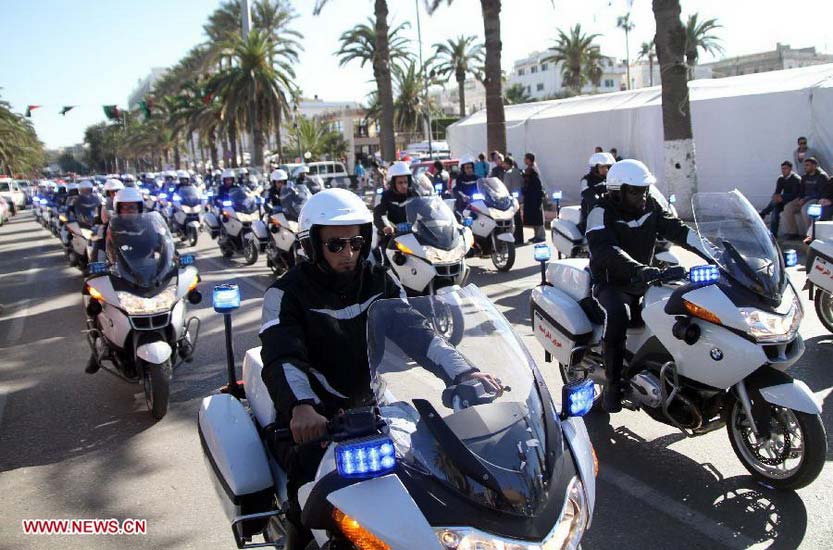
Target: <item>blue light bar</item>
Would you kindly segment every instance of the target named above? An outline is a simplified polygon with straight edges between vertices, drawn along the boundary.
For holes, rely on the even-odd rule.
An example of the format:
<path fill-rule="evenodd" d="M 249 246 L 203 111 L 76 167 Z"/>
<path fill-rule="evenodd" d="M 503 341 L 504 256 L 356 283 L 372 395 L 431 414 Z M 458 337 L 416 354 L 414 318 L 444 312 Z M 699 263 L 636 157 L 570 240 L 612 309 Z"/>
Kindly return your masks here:
<path fill-rule="evenodd" d="M 165 193 L 159 193 L 158 196 L 158 198 L 163 199 L 165 199 L 169 196 Z"/>
<path fill-rule="evenodd" d="M 463 225 L 466 227 L 470 227 L 473 225 L 473 221 L 474 221 L 472 217 L 465 217 L 463 221 Z"/>
<path fill-rule="evenodd" d="M 519 198 L 519 194 L 520 195 L 518 191 L 512 191 L 512 196 L 515 198 Z"/>
<path fill-rule="evenodd" d="M 472 200 L 484 200 L 485 196 L 481 193 L 474 193 L 472 196 Z"/>
<path fill-rule="evenodd" d="M 396 463 L 395 449 L 392 441 L 387 435 L 363 440 L 339 443 L 336 447 L 334 452 L 338 471 L 341 476 L 347 478 L 366 478 L 384 475 L 394 470 Z"/>
<path fill-rule="evenodd" d="M 232 201 L 228 200 L 225 200 L 221 202 L 224 207 L 231 207 L 232 205 Z"/>
<path fill-rule="evenodd" d="M 376 190 L 376 194 L 379 195 L 381 195 L 383 192 L 383 188 L 377 188 Z"/>
<path fill-rule="evenodd" d="M 713 265 L 702 265 L 698 266 L 692 267 L 689 273 L 689 279 L 691 283 L 698 284 L 712 284 L 718 282 L 720 278 L 720 273 L 718 267 Z"/>
<path fill-rule="evenodd" d="M 396 232 L 399 233 L 408 233 L 412 231 L 412 224 L 405 222 L 397 224 L 396 225 Z"/>
<path fill-rule="evenodd" d="M 558 190 L 552 193 L 552 199 L 555 200 L 559 201 L 562 199 L 562 195 L 563 195 L 561 190 Z"/>
<path fill-rule="evenodd" d="M 216 312 L 225 314 L 230 313 L 234 310 L 240 308 L 240 296 L 239 287 L 235 284 L 224 284 L 213 287 L 213 306 Z"/>
<path fill-rule="evenodd" d="M 107 273 L 108 267 L 106 262 L 90 262 L 87 267 L 87 273 L 90 275 L 98 275 L 102 274 Z"/>
<path fill-rule="evenodd" d="M 562 414 L 568 417 L 583 416 L 588 413 L 592 409 L 595 396 L 595 390 L 593 380 L 586 379 L 581 381 L 569 383 L 564 385 L 562 391 Z"/>
<path fill-rule="evenodd" d="M 180 255 L 179 262 L 182 267 L 194 264 L 195 260 L 195 259 L 194 255 L 188 254 L 184 255 Z"/>
<path fill-rule="evenodd" d="M 676 198 L 676 194 L 671 194 L 669 198 L 669 204 L 675 204 L 677 199 Z"/>
<path fill-rule="evenodd" d="M 541 262 L 545 262 L 550 260 L 551 256 L 551 251 L 549 247 L 546 243 L 539 243 L 534 246 L 534 257 L 535 261 Z"/>
<path fill-rule="evenodd" d="M 788 249 L 784 251 L 785 263 L 786 267 L 795 267 L 798 263 L 798 258 L 797 251 L 793 249 Z"/>
<path fill-rule="evenodd" d="M 177 194 L 174 194 L 172 198 L 173 201 L 181 201 L 181 197 Z"/>
<path fill-rule="evenodd" d="M 443 185 L 442 183 L 438 183 L 434 185 L 435 191 L 438 192 L 438 193 L 443 191 Z"/>
<path fill-rule="evenodd" d="M 812 218 L 819 218 L 822 213 L 822 206 L 818 204 L 813 204 L 808 207 L 807 212 L 808 216 Z"/>

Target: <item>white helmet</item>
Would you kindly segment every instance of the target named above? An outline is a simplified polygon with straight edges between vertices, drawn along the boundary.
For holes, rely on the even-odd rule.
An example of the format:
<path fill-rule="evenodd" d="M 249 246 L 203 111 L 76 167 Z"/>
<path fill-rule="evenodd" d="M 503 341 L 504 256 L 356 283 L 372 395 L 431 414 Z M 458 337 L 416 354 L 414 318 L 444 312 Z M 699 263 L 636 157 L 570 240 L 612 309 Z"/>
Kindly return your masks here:
<path fill-rule="evenodd" d="M 111 178 L 106 180 L 103 189 L 105 192 L 112 191 L 119 191 L 125 188 L 121 181 Z"/>
<path fill-rule="evenodd" d="M 288 175 L 285 170 L 280 169 L 276 169 L 271 173 L 270 177 L 270 181 L 284 181 L 288 179 Z"/>
<path fill-rule="evenodd" d="M 610 169 L 607 175 L 607 190 L 612 190 L 616 191 L 620 190 L 623 185 L 628 185 L 636 187 L 648 187 L 652 184 L 656 184 L 656 179 L 651 173 L 645 164 L 640 161 L 632 159 L 624 159 L 613 164 Z"/>
<path fill-rule="evenodd" d="M 125 188 L 117 192 L 113 201 L 113 209 L 117 215 L 119 212 L 119 205 L 123 203 L 138 203 L 139 207 L 139 212 L 142 212 L 144 203 L 142 195 L 140 194 L 138 190 L 132 187 L 125 187 Z"/>
<path fill-rule="evenodd" d="M 403 161 L 397 161 L 389 168 L 387 174 L 389 181 L 398 176 L 412 176 L 411 172 L 407 164 Z"/>
<path fill-rule="evenodd" d="M 299 166 L 294 169 L 292 174 L 293 178 L 297 178 L 300 174 L 307 174 L 310 172 L 309 168 L 306 164 L 302 164 L 304 165 Z"/>
<path fill-rule="evenodd" d="M 595 153 L 589 157 L 588 163 L 591 168 L 597 165 L 605 165 L 612 166 L 616 161 L 614 157 L 609 153 L 602 152 L 600 153 Z"/>
<path fill-rule="evenodd" d="M 95 188 L 90 180 L 82 180 L 78 185 L 79 192 L 83 190 L 87 190 L 91 191 Z"/>
<path fill-rule="evenodd" d="M 460 158 L 459 163 L 460 168 L 462 169 L 462 167 L 466 164 L 472 164 L 474 167 L 475 161 L 475 160 L 472 156 L 468 155 L 465 155 Z"/>
<path fill-rule="evenodd" d="M 235 174 L 233 170 L 228 168 L 224 169 L 221 176 L 221 180 L 225 180 L 226 178 L 230 178 L 235 179 Z"/>
<path fill-rule="evenodd" d="M 185 170 L 180 170 L 176 171 L 176 177 L 177 179 L 181 179 L 185 178 L 190 179 L 191 177 L 189 173 Z"/>
<path fill-rule="evenodd" d="M 78 189 L 78 184 L 76 183 L 70 183 L 66 185 L 67 192 L 72 191 L 77 191 Z"/>
<path fill-rule="evenodd" d="M 322 191 L 312 196 L 303 207 L 299 216 L 299 231 L 298 236 L 307 257 L 315 264 L 319 259 L 321 244 L 314 226 L 342 226 L 357 225 L 361 226 L 361 234 L 365 240 L 365 244 L 361 251 L 361 260 L 365 259 L 369 253 L 372 236 L 372 225 L 373 217 L 363 200 L 353 193 L 345 189 L 337 188 L 331 188 Z"/>

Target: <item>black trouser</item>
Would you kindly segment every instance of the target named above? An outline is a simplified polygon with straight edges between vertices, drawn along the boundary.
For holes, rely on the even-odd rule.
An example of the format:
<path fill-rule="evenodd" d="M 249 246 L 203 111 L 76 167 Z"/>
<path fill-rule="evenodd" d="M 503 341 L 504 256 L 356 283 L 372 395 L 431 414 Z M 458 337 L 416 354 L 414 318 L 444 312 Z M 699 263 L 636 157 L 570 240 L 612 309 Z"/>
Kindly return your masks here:
<path fill-rule="evenodd" d="M 520 208 L 515 212 L 514 219 L 514 234 L 515 244 L 519 245 L 524 243 L 523 223 Z"/>
<path fill-rule="evenodd" d="M 292 522 L 299 531 L 311 539 L 311 532 L 301 523 L 301 510 L 298 500 L 298 491 L 301 486 L 314 480 L 316 475 L 319 464 L 326 450 L 320 443 L 312 443 L 298 446 L 290 441 L 278 441 L 272 443 L 271 448 L 278 462 L 287 474 L 287 490 L 288 502 L 287 519 Z"/>
<path fill-rule="evenodd" d="M 628 293 L 621 287 L 609 284 L 598 284 L 594 289 L 594 296 L 605 313 L 605 328 L 603 340 L 604 348 L 605 369 L 610 381 L 617 384 L 621 378 L 627 332 L 629 324 L 641 324 L 641 308 L 640 304 L 641 296 Z"/>

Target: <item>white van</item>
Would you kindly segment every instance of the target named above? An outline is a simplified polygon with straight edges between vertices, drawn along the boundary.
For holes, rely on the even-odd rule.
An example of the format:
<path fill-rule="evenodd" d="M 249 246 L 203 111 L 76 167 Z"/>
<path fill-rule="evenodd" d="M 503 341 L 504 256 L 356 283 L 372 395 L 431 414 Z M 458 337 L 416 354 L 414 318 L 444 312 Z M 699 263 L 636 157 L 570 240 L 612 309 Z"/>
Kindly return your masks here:
<path fill-rule="evenodd" d="M 341 162 L 332 161 L 308 162 L 309 172 L 310 175 L 318 175 L 326 182 L 330 179 L 335 177 L 342 178 L 349 177 L 345 167 Z"/>

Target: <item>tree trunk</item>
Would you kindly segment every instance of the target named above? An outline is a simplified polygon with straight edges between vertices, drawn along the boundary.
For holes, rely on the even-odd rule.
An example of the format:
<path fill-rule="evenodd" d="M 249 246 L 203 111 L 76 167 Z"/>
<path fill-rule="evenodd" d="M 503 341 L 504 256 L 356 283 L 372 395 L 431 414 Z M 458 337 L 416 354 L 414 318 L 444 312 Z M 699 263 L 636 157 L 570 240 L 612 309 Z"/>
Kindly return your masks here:
<path fill-rule="evenodd" d="M 211 159 L 212 169 L 216 169 L 219 167 L 219 163 L 217 147 L 216 138 L 216 130 L 211 130 L 208 134 L 208 141 L 210 157 Z"/>
<path fill-rule="evenodd" d="M 651 87 L 654 85 L 653 80 L 653 62 L 654 58 L 653 55 L 649 55 L 649 84 Z"/>
<path fill-rule="evenodd" d="M 629 59 L 629 31 L 627 27 L 625 28 L 626 48 L 626 72 L 627 84 L 626 89 L 629 90 L 631 89 L 630 64 Z"/>
<path fill-rule="evenodd" d="M 251 163 L 253 166 L 262 170 L 264 163 L 264 157 L 263 153 L 264 149 L 264 135 L 261 118 L 259 115 L 258 103 L 254 100 L 251 105 L 252 119 L 252 146 L 254 150 L 251 156 Z"/>
<path fill-rule="evenodd" d="M 276 127 L 275 131 L 276 147 L 276 152 L 279 158 L 279 162 L 284 162 L 283 155 L 282 140 L 281 131 L 282 115 L 279 109 L 276 116 Z"/>
<path fill-rule="evenodd" d="M 188 134 L 189 134 L 190 156 L 190 164 L 196 167 L 196 152 L 194 140 L 193 132 L 189 131 Z M 186 168 L 187 170 L 190 166 Z"/>
<path fill-rule="evenodd" d="M 490 152 L 495 150 L 506 153 L 506 135 L 504 105 L 502 100 L 501 55 L 502 44 L 500 34 L 500 22 L 501 0 L 481 0 L 482 15 L 484 23 L 485 46 L 486 50 L 484 71 L 485 75 L 484 85 L 486 94 L 487 135 L 487 147 Z"/>
<path fill-rule="evenodd" d="M 461 118 L 466 116 L 465 97 L 465 73 L 457 73 L 456 78 L 458 85 L 458 89 L 459 111 Z"/>
<path fill-rule="evenodd" d="M 680 0 L 653 0 L 653 10 L 656 22 L 656 35 L 655 40 L 661 75 L 663 127 L 664 135 L 664 172 L 669 194 L 676 194 L 678 211 L 681 217 L 691 219 L 691 196 L 697 192 L 697 181 L 694 143 L 693 139 L 685 57 L 686 33 L 680 18 Z"/>
<path fill-rule="evenodd" d="M 230 153 L 231 153 L 230 166 L 234 168 L 238 167 L 237 158 L 237 131 L 236 124 L 233 120 L 229 124 L 228 133 Z"/>
<path fill-rule="evenodd" d="M 376 55 L 373 63 L 377 86 L 379 101 L 381 105 L 380 136 L 380 144 L 382 160 L 390 162 L 394 160 L 396 150 L 394 126 L 394 109 L 388 36 L 389 30 L 387 21 L 388 9 L 386 0 L 375 0 L 375 9 Z"/>

